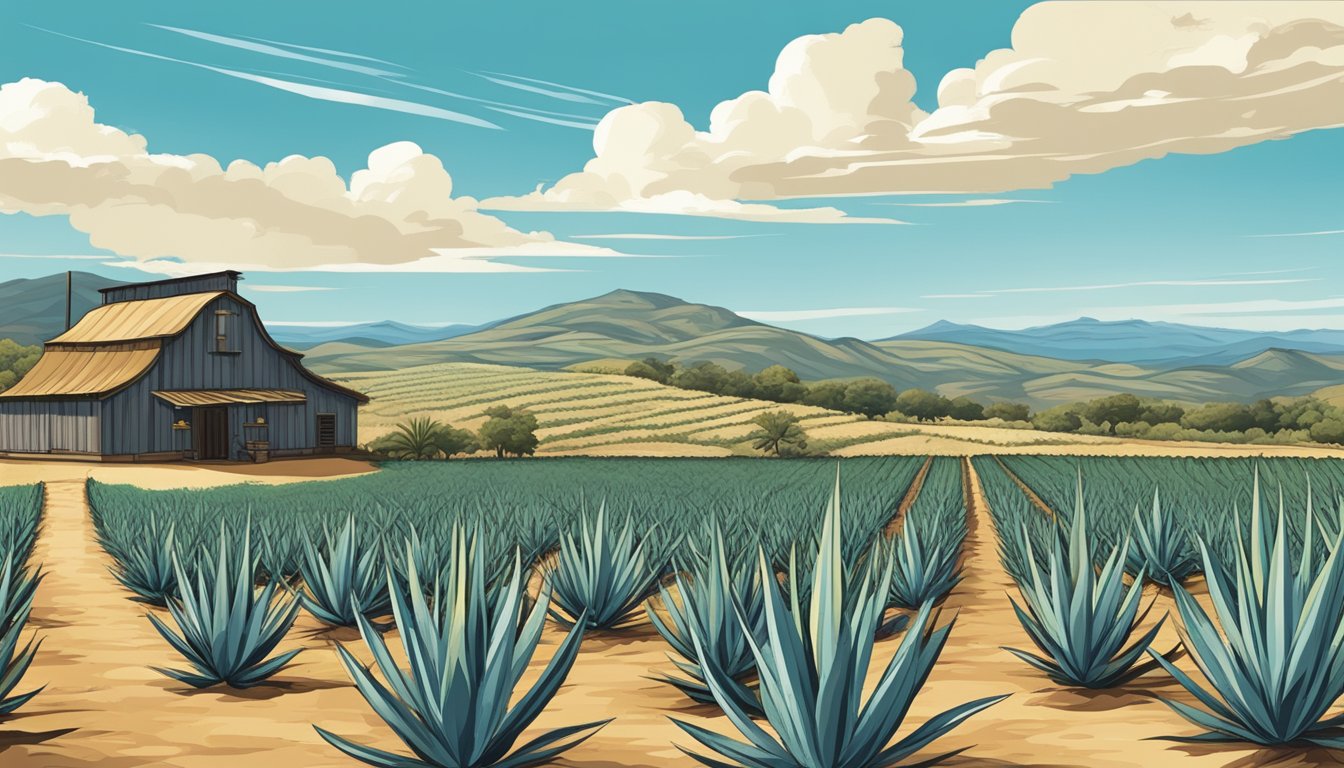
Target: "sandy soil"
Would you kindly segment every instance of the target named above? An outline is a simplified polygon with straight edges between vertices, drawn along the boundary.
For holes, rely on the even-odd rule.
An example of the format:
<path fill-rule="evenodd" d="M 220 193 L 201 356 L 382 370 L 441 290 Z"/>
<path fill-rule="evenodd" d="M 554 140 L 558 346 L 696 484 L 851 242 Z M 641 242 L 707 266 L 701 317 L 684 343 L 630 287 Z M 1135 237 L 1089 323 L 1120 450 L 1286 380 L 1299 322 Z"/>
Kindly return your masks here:
<path fill-rule="evenodd" d="M 32 626 L 46 639 L 26 683 L 48 687 L 18 715 L 0 724 L 0 765 L 33 768 L 156 766 L 215 768 L 240 765 L 315 768 L 356 765 L 318 739 L 311 722 L 377 747 L 401 747 L 352 688 L 331 646 L 342 639 L 363 656 L 362 645 L 349 631 L 325 631 L 305 614 L 282 647 L 305 646 L 296 664 L 278 675 L 275 684 L 244 691 L 186 689 L 147 667 L 180 663 L 144 618 L 144 607 L 128 600 L 107 571 L 109 560 L 94 541 L 81 484 L 88 465 L 26 464 L 24 470 L 0 463 L 0 483 L 41 477 L 49 482 L 47 515 L 34 559 L 46 565 L 47 576 L 38 593 Z M 968 748 L 949 764 L 961 766 L 1209 766 L 1320 765 L 1327 755 L 1231 747 L 1194 747 L 1150 739 L 1195 732 L 1151 695 L 1185 695 L 1157 674 L 1123 690 L 1092 693 L 1059 688 L 1000 649 L 1000 644 L 1027 645 L 1004 594 L 1014 589 L 998 562 L 992 525 L 978 481 L 971 475 L 970 533 L 963 553 L 967 577 L 946 603 L 943 617 L 957 622 L 943 655 L 901 734 L 948 707 L 981 696 L 1010 693 L 1010 698 L 972 719 L 923 754 Z M 693 705 L 669 686 L 646 678 L 652 673 L 672 671 L 663 641 L 644 622 L 625 632 L 590 634 L 566 685 L 537 724 L 537 729 L 614 716 L 618 719 L 561 761 L 577 768 L 681 766 L 689 763 L 673 746 L 690 742 L 667 718 L 674 715 L 728 734 L 733 729 L 713 708 Z M 144 485 L 214 485 L 241 479 L 280 482 L 368 470 L 358 463 L 328 460 L 239 468 L 228 467 L 175 471 L 154 467 L 94 467 L 95 475 L 109 481 L 131 480 Z M 553 652 L 561 634 L 551 627 L 531 668 L 534 675 Z M 873 683 L 900 640 L 879 643 L 869 682 Z M 1163 629 L 1162 648 L 1175 642 L 1171 627 Z M 1171 603 L 1160 595 L 1154 621 Z"/>

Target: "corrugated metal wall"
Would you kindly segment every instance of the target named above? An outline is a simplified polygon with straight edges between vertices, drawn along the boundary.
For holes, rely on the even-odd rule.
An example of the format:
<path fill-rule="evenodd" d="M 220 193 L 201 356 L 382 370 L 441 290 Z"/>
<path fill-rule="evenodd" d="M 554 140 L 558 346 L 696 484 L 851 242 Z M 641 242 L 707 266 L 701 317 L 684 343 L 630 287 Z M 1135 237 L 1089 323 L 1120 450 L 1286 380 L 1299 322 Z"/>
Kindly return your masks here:
<path fill-rule="evenodd" d="M 62 451 L 86 453 L 98 453 L 100 444 L 99 433 L 102 402 L 94 400 L 4 400 L 0 402 L 0 452 L 43 452 Z"/>
<path fill-rule="evenodd" d="M 104 304 L 175 296 L 190 293 L 199 293 L 219 291 L 237 292 L 237 280 L 226 274 L 214 274 L 193 278 L 186 278 L 160 284 L 136 284 L 113 288 L 102 293 Z"/>
<path fill-rule="evenodd" d="M 305 377 L 287 357 L 267 344 L 251 318 L 251 309 L 228 297 L 222 297 L 206 308 L 183 334 L 166 343 L 158 363 L 139 382 L 105 400 L 101 450 L 106 454 L 121 455 L 187 450 L 191 447 L 190 432 L 172 430 L 173 421 L 185 415 L 151 394 L 157 390 L 220 389 L 286 389 L 303 391 L 309 401 L 303 405 L 241 405 L 229 407 L 230 455 L 242 459 L 245 439 L 268 440 L 274 453 L 312 449 L 316 442 L 316 414 L 335 413 L 338 446 L 354 446 L 357 432 L 357 400 L 325 388 Z M 232 318 L 232 347 L 237 354 L 215 354 L 215 310 L 227 310 L 238 314 Z M 262 415 L 268 424 L 266 430 L 244 429 L 243 424 L 253 422 Z"/>

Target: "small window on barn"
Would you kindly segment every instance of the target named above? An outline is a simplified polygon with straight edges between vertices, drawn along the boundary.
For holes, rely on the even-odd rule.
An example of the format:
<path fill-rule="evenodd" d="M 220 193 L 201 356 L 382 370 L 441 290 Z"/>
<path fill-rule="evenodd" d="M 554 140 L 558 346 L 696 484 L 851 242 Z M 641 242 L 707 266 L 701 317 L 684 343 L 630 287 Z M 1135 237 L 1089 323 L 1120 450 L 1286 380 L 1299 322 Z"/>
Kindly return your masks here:
<path fill-rule="evenodd" d="M 235 328 L 237 324 L 237 314 L 226 310 L 217 310 L 215 314 L 215 353 L 232 354 L 239 351 L 234 343 Z"/>

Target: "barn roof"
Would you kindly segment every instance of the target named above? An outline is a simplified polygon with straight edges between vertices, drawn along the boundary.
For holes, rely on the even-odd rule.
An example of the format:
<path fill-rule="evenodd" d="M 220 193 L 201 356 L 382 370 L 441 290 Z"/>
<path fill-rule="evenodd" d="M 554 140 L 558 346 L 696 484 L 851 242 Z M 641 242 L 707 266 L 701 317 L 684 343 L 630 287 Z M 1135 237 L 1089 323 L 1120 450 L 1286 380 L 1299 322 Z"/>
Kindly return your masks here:
<path fill-rule="evenodd" d="M 158 341 L 144 343 L 110 345 L 79 348 L 49 347 L 29 372 L 12 387 L 0 394 L 0 398 L 72 396 L 95 396 L 110 392 L 136 380 L 151 368 L 159 356 L 161 346 Z"/>
<path fill-rule="evenodd" d="M 310 371 L 300 363 L 302 355 L 277 344 L 257 317 L 254 305 L 236 294 L 226 291 L 213 291 L 105 304 L 92 310 L 65 333 L 47 343 L 43 354 L 33 368 L 14 386 L 0 393 L 0 398 L 100 397 L 112 394 L 140 379 L 157 361 L 164 342 L 184 332 L 201 312 L 214 300 L 227 296 L 249 308 L 264 341 L 290 361 L 304 377 L 325 388 L 345 394 L 365 404 L 369 398 L 362 393 L 339 385 Z"/>
<path fill-rule="evenodd" d="M 74 326 L 57 338 L 50 341 L 48 345 L 115 343 L 172 337 L 184 331 L 209 303 L 222 296 L 226 292 L 208 292 L 187 294 L 161 298 L 121 302 L 100 306 L 90 311 Z"/>

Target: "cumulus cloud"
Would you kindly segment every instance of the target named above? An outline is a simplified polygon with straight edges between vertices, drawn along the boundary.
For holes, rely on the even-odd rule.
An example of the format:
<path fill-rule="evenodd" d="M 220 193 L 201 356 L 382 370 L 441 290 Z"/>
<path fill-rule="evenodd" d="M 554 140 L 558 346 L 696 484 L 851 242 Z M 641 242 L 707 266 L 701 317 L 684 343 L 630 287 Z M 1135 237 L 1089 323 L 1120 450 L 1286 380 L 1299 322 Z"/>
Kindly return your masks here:
<path fill-rule="evenodd" d="M 452 179 L 438 158 L 410 142 L 393 143 L 372 151 L 366 168 L 355 172 L 347 185 L 328 158 L 293 156 L 262 166 L 238 159 L 225 166 L 209 155 L 151 154 L 146 138 L 98 123 L 86 98 L 58 83 L 26 79 L 0 86 L 0 212 L 68 216 L 73 227 L 89 234 L 92 244 L 132 259 L 138 269 L 169 274 L 191 273 L 207 266 L 255 270 L 408 271 L 500 272 L 541 270 L 494 260 L 506 256 L 619 256 L 616 250 L 558 241 L 547 232 L 521 232 L 478 210 L 473 197 L 454 197 Z"/>
<path fill-rule="evenodd" d="M 730 201 L 885 194 L 946 193 L 982 194 L 1042 188 L 1075 174 L 1095 173 L 1172 153 L 1211 154 L 1312 129 L 1344 125 L 1344 4 L 1329 2 L 1049 2 L 1027 8 L 1014 26 L 1011 48 L 992 51 L 974 66 L 948 72 L 937 87 L 938 107 L 929 114 L 911 102 L 917 83 L 903 64 L 903 30 L 889 19 L 871 19 L 834 34 L 807 35 L 784 46 L 765 91 L 750 91 L 714 107 L 706 130 L 697 130 L 674 104 L 650 102 L 620 107 L 605 115 L 594 134 L 595 157 L 580 171 L 525 196 L 484 200 L 484 208 L 523 210 L 647 210 L 743 218 Z"/>

